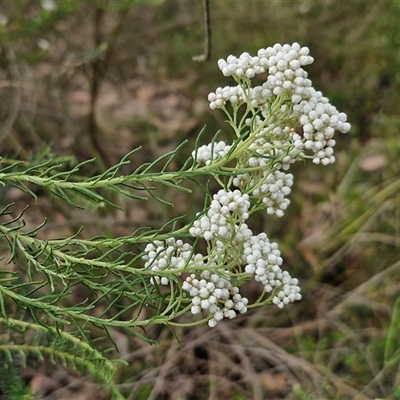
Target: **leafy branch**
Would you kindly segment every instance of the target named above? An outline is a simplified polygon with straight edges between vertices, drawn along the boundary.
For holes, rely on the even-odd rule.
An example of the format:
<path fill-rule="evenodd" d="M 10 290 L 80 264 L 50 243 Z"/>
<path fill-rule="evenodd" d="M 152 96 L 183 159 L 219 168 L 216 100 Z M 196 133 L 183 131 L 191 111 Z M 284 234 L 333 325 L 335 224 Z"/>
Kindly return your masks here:
<path fill-rule="evenodd" d="M 27 365 L 28 359 L 35 360 L 41 362 L 46 359 L 54 363 L 57 363 L 65 367 L 77 369 L 83 373 L 88 373 L 92 376 L 100 383 L 105 383 L 115 394 L 117 392 L 112 381 L 116 368 L 116 361 L 111 361 L 87 342 L 67 332 L 50 326 L 46 326 L 33 322 L 28 322 L 11 318 L 0 318 L 0 325 L 6 328 L 8 336 L 12 338 L 12 342 L 7 342 L 0 341 L 0 353 L 3 361 L 9 365 L 13 365 L 21 368 Z M 12 386 L 10 382 L 4 382 L 2 386 Z"/>
<path fill-rule="evenodd" d="M 75 208 L 86 209 L 87 203 L 122 208 L 118 202 L 122 198 L 143 201 L 149 196 L 163 204 L 175 205 L 157 194 L 159 185 L 193 195 L 190 185 L 194 183 L 204 194 L 203 208 L 187 222 L 185 216 L 175 217 L 159 228 L 142 227 L 128 236 L 84 238 L 82 228 L 66 238 L 41 238 L 41 232 L 47 221 L 27 231 L 24 217 L 28 207 L 15 214 L 13 203 L 6 205 L 0 213 L 0 237 L 7 243 L 4 258 L 8 269 L 0 270 L 0 323 L 7 327 L 24 326 L 15 321 L 15 309 L 23 309 L 30 330 L 41 333 L 33 344 L 3 345 L 8 354 L 19 352 L 56 357 L 64 363 L 83 366 L 92 374 L 109 383 L 114 369 L 96 350 L 92 331 L 100 329 L 113 345 L 112 329 L 123 329 L 150 343 L 154 343 L 146 328 L 152 325 L 177 326 L 191 326 L 206 322 L 211 328 L 224 318 L 232 319 L 252 308 L 273 304 L 280 308 L 301 299 L 299 281 L 281 268 L 283 261 L 278 246 L 263 232 L 255 234 L 246 223 L 250 215 L 261 210 L 281 218 L 290 202 L 287 198 L 291 191 L 294 176 L 286 172 L 293 163 L 311 158 L 314 163 L 325 165 L 333 163 L 334 130 L 346 133 L 350 128 L 344 113 L 340 113 L 311 84 L 301 66 L 312 62 L 308 49 L 295 44 L 259 50 L 260 55 L 252 58 L 247 53 L 218 62 L 225 76 L 233 76 L 238 86 L 219 88 L 209 95 L 210 107 L 223 109 L 235 136 L 230 145 L 219 139 L 219 131 L 208 145 L 200 145 L 201 131 L 195 142 L 194 149 L 180 169 L 173 171 L 172 166 L 187 141 L 153 161 L 133 168 L 131 159 L 141 148 L 133 149 L 115 165 L 94 176 L 88 176 L 87 170 L 94 159 L 66 167 L 60 160 L 37 160 L 27 164 L 6 162 L 0 173 L 0 184 L 13 186 L 39 200 L 35 190 L 39 187 Z M 260 285 L 259 295 L 252 305 L 240 292 L 240 288 L 253 279 Z M 255 74 L 265 72 L 268 64 L 277 63 L 277 67 L 269 69 L 270 76 L 263 86 L 252 87 L 251 79 Z M 195 321 L 183 322 L 178 318 L 187 313 L 198 315 Z M 211 179 L 221 188 L 212 194 L 209 186 Z M 81 292 L 80 300 L 76 300 L 75 291 Z M 303 136 L 295 131 L 302 127 Z"/>

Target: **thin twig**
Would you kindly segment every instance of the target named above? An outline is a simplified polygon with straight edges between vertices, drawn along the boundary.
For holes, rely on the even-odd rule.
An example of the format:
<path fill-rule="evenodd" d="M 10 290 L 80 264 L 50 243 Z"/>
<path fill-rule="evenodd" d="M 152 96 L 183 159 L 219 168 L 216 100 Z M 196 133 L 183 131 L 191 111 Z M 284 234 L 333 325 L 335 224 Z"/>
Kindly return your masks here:
<path fill-rule="evenodd" d="M 105 48 L 103 57 L 94 59 L 91 65 L 92 69 L 90 109 L 88 120 L 88 133 L 94 151 L 96 152 L 103 164 L 104 169 L 114 163 L 110 154 L 106 150 L 102 142 L 96 118 L 96 108 L 101 86 L 108 69 L 115 47 L 116 42 L 122 29 L 125 20 L 128 14 L 128 10 L 124 9 L 119 12 L 117 21 L 109 35 L 105 43 Z M 103 44 L 103 40 L 101 32 L 105 16 L 105 10 L 98 8 L 95 13 L 95 25 L 94 40 L 96 48 L 100 48 Z"/>
<path fill-rule="evenodd" d="M 22 97 L 22 92 L 21 87 L 16 85 L 14 90 L 14 94 L 11 99 L 10 104 L 10 109 L 7 117 L 3 123 L 3 125 L 0 130 L 0 144 L 8 137 L 12 130 L 12 128 L 18 116 L 20 109 Z M 20 72 L 17 63 L 15 55 L 10 46 L 6 51 L 6 57 L 9 62 L 10 66 L 9 67 L 12 78 L 17 83 L 20 79 Z"/>
<path fill-rule="evenodd" d="M 210 15 L 209 0 L 203 0 L 204 16 L 205 39 L 205 46 L 204 53 L 200 55 L 194 56 L 192 57 L 193 61 L 202 62 L 210 60 L 211 54 L 211 32 Z"/>

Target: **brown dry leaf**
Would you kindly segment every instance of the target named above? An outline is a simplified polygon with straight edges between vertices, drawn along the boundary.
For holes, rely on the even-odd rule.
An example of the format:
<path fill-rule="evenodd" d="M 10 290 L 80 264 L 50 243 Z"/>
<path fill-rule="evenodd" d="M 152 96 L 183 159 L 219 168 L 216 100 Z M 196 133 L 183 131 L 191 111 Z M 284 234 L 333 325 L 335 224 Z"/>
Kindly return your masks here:
<path fill-rule="evenodd" d="M 55 380 L 42 374 L 36 374 L 32 379 L 30 383 L 31 392 L 38 396 L 42 397 L 49 393 L 51 393 L 59 389 L 60 389 L 60 387 L 59 383 Z"/>
<path fill-rule="evenodd" d="M 360 166 L 364 171 L 368 172 L 372 172 L 382 168 L 386 165 L 387 161 L 385 155 L 383 154 L 371 154 L 364 157 L 360 160 Z"/>
<path fill-rule="evenodd" d="M 269 396 L 276 396 L 283 393 L 287 393 L 289 384 L 286 378 L 283 374 L 273 374 L 267 371 L 262 371 L 259 375 L 260 382 L 267 388 Z"/>
<path fill-rule="evenodd" d="M 42 400 L 106 400 L 110 397 L 100 391 L 98 387 L 90 382 L 83 378 L 81 379 L 73 380 L 70 384 L 53 392 L 45 397 L 42 398 Z"/>

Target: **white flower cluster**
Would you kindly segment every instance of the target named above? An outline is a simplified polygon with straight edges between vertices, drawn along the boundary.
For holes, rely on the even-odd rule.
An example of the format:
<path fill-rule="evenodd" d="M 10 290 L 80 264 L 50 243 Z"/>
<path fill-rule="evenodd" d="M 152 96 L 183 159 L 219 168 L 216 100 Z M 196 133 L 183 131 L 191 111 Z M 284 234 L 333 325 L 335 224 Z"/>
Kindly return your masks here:
<path fill-rule="evenodd" d="M 252 191 L 253 196 L 261 196 L 264 203 L 267 207 L 267 214 L 275 214 L 281 217 L 291 201 L 285 197 L 291 192 L 291 187 L 293 184 L 293 174 L 287 174 L 281 171 L 276 171 L 269 174 L 264 174 L 265 179 L 262 185 Z"/>
<path fill-rule="evenodd" d="M 218 65 L 224 76 L 233 76 L 237 86 L 218 88 L 208 96 L 211 110 L 219 108 L 229 115 L 229 121 L 239 138 L 233 146 L 221 141 L 202 146 L 191 153 L 195 162 L 210 165 L 232 154 L 236 157 L 236 177 L 232 172 L 226 180 L 228 186 L 214 195 L 207 210 L 199 214 L 188 232 L 195 238 L 204 239 L 207 243 L 206 254 L 195 254 L 193 246 L 173 238 L 148 244 L 144 252 L 145 267 L 153 272 L 152 284 L 170 285 L 167 273 L 186 274 L 181 287 L 190 297 L 192 314 L 208 313 L 210 328 L 224 318 L 232 318 L 247 311 L 248 300 L 239 293 L 239 285 L 251 278 L 262 285 L 271 302 L 280 308 L 301 298 L 298 280 L 282 269 L 282 259 L 277 244 L 269 241 L 265 232 L 255 236 L 246 223 L 251 212 L 262 207 L 270 214 L 282 216 L 289 204 L 289 196 L 293 183 L 293 175 L 286 172 L 294 162 L 311 157 L 316 164 L 328 165 L 336 161 L 333 152 L 335 131 L 348 132 L 350 128 L 346 114 L 339 112 L 321 92 L 315 90 L 303 67 L 314 62 L 307 48 L 294 43 L 290 45 L 276 45 L 258 51 L 256 57 L 244 52 L 238 57 L 230 56 L 225 60 L 219 60 Z M 265 72 L 268 77 L 261 85 L 252 87 L 252 78 Z M 238 109 L 243 105 L 247 106 L 244 115 L 239 115 Z M 232 114 L 225 106 L 228 102 L 232 105 Z M 231 185 L 238 189 L 230 190 Z"/>
<path fill-rule="evenodd" d="M 219 250 L 224 248 L 227 255 L 226 260 L 230 261 L 236 257 L 239 268 L 243 266 L 246 273 L 254 276 L 255 280 L 263 284 L 265 292 L 275 292 L 272 302 L 281 308 L 286 304 L 301 299 L 300 290 L 297 279 L 292 279 L 288 272 L 281 270 L 282 259 L 276 243 L 270 243 L 265 233 L 254 236 L 252 232 L 244 222 L 249 216 L 248 212 L 250 205 L 249 196 L 237 190 L 230 192 L 221 189 L 213 198 L 208 212 L 195 221 L 190 231 L 191 236 L 201 237 L 209 241 L 213 241 L 215 246 L 216 258 Z M 266 183 L 265 192 L 269 191 L 273 195 L 265 198 L 271 199 L 277 194 L 276 202 L 282 207 L 285 203 L 277 197 L 287 195 L 292 183 L 292 175 L 277 171 L 267 177 L 274 176 L 276 181 Z M 279 210 L 274 209 L 275 203 L 269 207 L 279 215 Z"/>
<path fill-rule="evenodd" d="M 215 93 L 210 93 L 208 97 L 212 109 L 224 107 L 227 102 L 232 100 L 236 106 L 239 100 L 243 103 L 249 102 L 251 106 L 260 112 L 263 117 L 271 119 L 270 107 L 279 95 L 284 95 L 286 103 L 282 105 L 278 112 L 286 115 L 286 119 L 290 126 L 276 126 L 274 130 L 265 129 L 268 135 L 275 134 L 277 129 L 287 134 L 280 138 L 287 147 L 295 148 L 296 160 L 301 155 L 305 155 L 307 151 L 312 153 L 313 163 L 327 165 L 334 163 L 333 148 L 335 144 L 333 137 L 335 130 L 346 134 L 350 129 L 350 125 L 347 121 L 347 116 L 336 109 L 322 93 L 314 89 L 306 71 L 302 67 L 311 64 L 313 60 L 307 47 L 301 47 L 297 42 L 290 45 L 283 45 L 278 44 L 258 51 L 257 56 L 251 56 L 247 53 L 243 53 L 238 58 L 231 55 L 225 60 L 219 60 L 218 65 L 224 76 L 245 77 L 250 81 L 255 75 L 268 72 L 268 76 L 265 82 L 261 85 L 252 88 L 248 82 L 249 89 L 243 89 L 239 86 L 218 88 Z M 302 127 L 303 134 L 293 134 L 292 128 Z M 246 97 L 243 90 L 247 90 Z"/>
<path fill-rule="evenodd" d="M 232 276 L 239 272 L 252 277 L 263 285 L 266 293 L 272 292 L 272 302 L 280 307 L 301 298 L 300 289 L 297 284 L 297 280 L 291 278 L 287 272 L 281 270 L 282 259 L 276 243 L 270 243 L 265 233 L 255 237 L 245 222 L 249 217 L 250 202 L 248 194 L 243 194 L 240 190 L 228 191 L 222 189 L 215 194 L 206 214 L 199 216 L 189 231 L 192 236 L 203 238 L 209 242 L 208 255 L 194 254 L 192 246 L 180 240 L 169 238 L 165 242 L 155 241 L 147 245 L 144 252 L 145 268 L 151 269 L 155 273 L 151 279 L 152 284 L 168 285 L 169 281 L 166 276 L 162 276 L 161 271 L 180 269 L 178 275 L 186 271 L 190 275 L 183 281 L 182 289 L 188 292 L 191 297 L 191 313 L 196 314 L 207 311 L 209 315 L 209 326 L 213 327 L 223 318 L 234 318 L 238 313 L 246 313 L 248 300 L 239 293 L 239 288 L 232 283 Z M 226 269 L 226 264 L 230 265 L 231 270 Z M 231 276 L 232 269 L 236 272 Z M 214 270 L 212 274 L 209 269 Z"/>
<path fill-rule="evenodd" d="M 238 190 L 231 192 L 221 189 L 214 196 L 207 214 L 200 217 L 189 230 L 190 234 L 195 237 L 202 237 L 206 240 L 209 241 L 215 238 L 218 246 L 222 247 L 224 242 L 231 240 L 232 238 L 245 237 L 252 233 L 244 222 L 249 216 L 248 211 L 250 207 L 249 196 Z"/>
<path fill-rule="evenodd" d="M 307 79 L 307 72 L 301 67 L 310 64 L 315 60 L 309 55 L 309 49 L 306 47 L 302 47 L 297 43 L 293 43 L 291 46 L 287 44 L 283 46 L 279 44 L 258 51 L 257 56 L 251 56 L 247 53 L 242 53 L 238 58 L 232 55 L 228 56 L 227 60 L 220 59 L 217 64 L 224 76 L 229 76 L 240 77 L 244 76 L 250 79 L 257 75 L 268 71 L 268 76 L 266 82 L 260 86 L 252 88 L 250 98 L 251 104 L 255 107 L 259 107 L 265 104 L 274 95 L 276 96 L 283 92 L 291 92 L 291 94 L 300 97 L 293 97 L 297 104 L 303 96 L 307 96 L 307 90 L 311 85 L 311 81 Z M 225 102 L 229 100 L 229 93 L 233 88 L 227 87 L 222 88 L 218 88 L 216 92 L 209 95 L 209 99 L 210 103 L 215 102 L 214 96 L 221 96 Z M 210 105 L 211 108 L 218 108 L 224 106 L 223 102 L 217 102 L 214 107 Z M 242 93 L 240 87 L 234 87 L 235 92 Z"/>
<path fill-rule="evenodd" d="M 204 267 L 204 257 L 200 254 L 193 254 L 193 247 L 189 244 L 174 238 L 168 238 L 165 242 L 157 241 L 147 244 L 143 257 L 145 261 L 145 268 L 151 269 L 154 273 L 149 282 L 153 284 L 169 285 L 169 279 L 165 276 L 158 276 L 159 272 L 165 270 L 181 269 L 187 266 L 189 270 L 196 271 L 188 276 L 182 284 L 182 289 L 188 292 L 192 299 L 191 301 L 192 305 L 191 310 L 192 314 L 197 314 L 203 311 L 208 312 L 210 317 L 208 323 L 210 327 L 214 327 L 218 322 L 224 318 L 234 318 L 238 312 L 246 313 L 248 300 L 240 295 L 238 287 L 233 286 L 230 281 L 221 276 L 225 271 L 215 263 L 209 260 L 208 264 L 215 267 L 217 273 L 212 274 L 207 270 L 199 271 L 199 267 Z M 225 197 L 220 193 L 223 203 Z"/>
<path fill-rule="evenodd" d="M 299 103 L 294 105 L 293 110 L 294 114 L 298 116 L 303 132 L 303 139 L 298 134 L 295 140 L 303 142 L 304 149 L 312 152 L 314 156 L 312 161 L 317 164 L 328 165 L 335 162 L 334 152 L 333 149 L 335 142 L 333 138 L 335 130 L 345 133 L 350 130 L 350 124 L 346 122 L 347 118 L 346 113 L 339 113 L 335 107 L 329 103 L 328 99 L 322 95 L 322 93 L 311 88 L 310 94 L 307 98 L 303 98 Z"/>
<path fill-rule="evenodd" d="M 233 319 L 238 313 L 245 313 L 247 310 L 248 299 L 240 295 L 237 287 L 232 286 L 231 282 L 217 274 L 213 274 L 204 269 L 199 275 L 194 273 L 187 277 L 183 284 L 182 288 L 189 293 L 192 298 L 192 305 L 191 310 L 192 314 L 199 314 L 202 310 L 206 310 L 210 313 L 211 317 L 208 321 L 208 325 L 212 327 L 216 326 L 217 322 L 225 318 Z"/>
<path fill-rule="evenodd" d="M 214 109 L 223 107 L 228 101 L 232 104 L 235 104 L 239 102 L 244 102 L 244 96 L 242 88 L 239 86 L 229 87 L 231 86 L 226 86 L 223 88 L 217 88 L 215 93 L 213 92 L 208 95 L 208 99 L 210 103 L 210 109 Z"/>
<path fill-rule="evenodd" d="M 255 119 L 246 119 L 246 124 L 252 130 L 257 130 L 254 141 L 249 145 L 249 151 L 252 153 L 245 164 L 251 167 L 260 167 L 267 166 L 272 160 L 274 164 L 278 169 L 288 170 L 293 163 L 302 159 L 304 145 L 299 134 L 297 134 L 294 129 L 287 126 L 282 127 L 276 124 L 272 115 L 267 124 L 258 116 L 255 116 Z M 290 145 L 288 148 L 288 141 Z"/>
<path fill-rule="evenodd" d="M 233 319 L 238 313 L 246 313 L 248 301 L 247 298 L 241 296 L 237 287 L 233 286 L 231 282 L 221 276 L 229 272 L 217 267 L 219 266 L 213 261 L 208 262 L 209 266 L 215 266 L 216 271 L 221 274 L 214 273 L 212 274 L 207 270 L 199 271 L 199 267 L 204 267 L 204 257 L 200 254 L 193 254 L 193 249 L 191 245 L 170 237 L 165 243 L 161 241 L 156 241 L 147 245 L 142 259 L 146 261 L 145 267 L 150 269 L 155 273 L 149 281 L 153 284 L 169 285 L 169 278 L 157 275 L 160 271 L 165 270 L 181 269 L 188 266 L 188 269 L 196 271 L 188 276 L 182 284 L 182 289 L 188 292 L 192 299 L 191 301 L 192 305 L 191 310 L 192 314 L 197 314 L 203 311 L 208 312 L 210 317 L 208 323 L 210 327 L 214 327 L 218 322 L 224 318 Z"/>
<path fill-rule="evenodd" d="M 273 298 L 272 302 L 280 308 L 289 303 L 301 299 L 300 289 L 297 279 L 291 277 L 289 273 L 281 270 L 282 260 L 277 244 L 273 242 L 269 242 L 267 235 L 262 233 L 257 236 L 252 236 L 249 240 L 244 243 L 244 248 L 242 260 L 245 265 L 246 272 L 255 276 L 255 280 L 263 284 L 265 292 L 269 293 L 276 288 L 280 289 Z"/>
<path fill-rule="evenodd" d="M 309 54 L 309 50 L 306 46 L 301 48 L 299 44 L 295 43 L 291 45 L 286 44 L 283 46 L 279 44 L 258 51 L 257 56 L 252 56 L 248 53 L 242 53 L 239 58 L 231 55 L 226 60 L 220 59 L 217 64 L 224 76 L 245 76 L 252 79 L 255 75 L 263 73 L 269 70 L 270 74 L 274 71 L 279 71 L 283 72 L 289 68 L 295 71 L 301 66 L 307 65 L 313 63 L 313 58 Z"/>
<path fill-rule="evenodd" d="M 164 242 L 156 240 L 152 243 L 147 244 L 144 254 L 142 258 L 146 261 L 144 267 L 156 272 L 168 269 L 182 269 L 189 261 L 201 263 L 201 256 L 193 257 L 193 251 L 191 245 L 180 240 L 176 240 L 175 238 L 169 238 Z M 168 285 L 169 281 L 167 277 L 154 275 L 151 279 L 152 284 L 158 283 L 156 284 Z"/>
<path fill-rule="evenodd" d="M 227 145 L 224 141 L 220 141 L 216 143 L 213 142 L 207 145 L 204 145 L 198 148 L 197 151 L 193 151 L 192 156 L 197 162 L 202 163 L 208 165 L 212 162 L 227 155 L 231 147 L 231 146 Z"/>
<path fill-rule="evenodd" d="M 276 171 L 271 173 L 267 170 L 262 172 L 256 177 L 249 173 L 241 174 L 233 179 L 233 185 L 240 188 L 248 187 L 250 195 L 257 198 L 261 198 L 266 207 L 267 214 L 274 214 L 279 217 L 283 216 L 284 212 L 290 203 L 290 200 L 285 197 L 290 194 L 293 183 L 293 174 L 287 174 L 281 171 Z"/>

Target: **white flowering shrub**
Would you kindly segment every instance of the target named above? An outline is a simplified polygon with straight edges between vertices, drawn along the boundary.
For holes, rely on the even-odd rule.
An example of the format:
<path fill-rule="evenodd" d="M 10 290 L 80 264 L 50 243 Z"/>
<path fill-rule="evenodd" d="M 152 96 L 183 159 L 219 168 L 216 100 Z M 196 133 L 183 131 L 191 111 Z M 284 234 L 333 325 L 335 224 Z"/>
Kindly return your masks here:
<path fill-rule="evenodd" d="M 293 175 L 288 171 L 294 163 L 310 159 L 316 164 L 328 165 L 334 162 L 334 131 L 345 133 L 351 128 L 344 113 L 339 112 L 312 84 L 303 68 L 314 61 L 306 48 L 295 43 L 291 45 L 276 45 L 258 51 L 256 57 L 244 52 L 239 58 L 232 56 L 217 63 L 223 75 L 235 81 L 235 86 L 218 88 L 208 96 L 211 109 L 224 112 L 227 117 L 229 142 L 215 139 L 202 145 L 200 134 L 190 155 L 179 171 L 169 171 L 182 146 L 150 163 L 130 168 L 132 155 L 141 149 L 132 150 L 117 164 L 94 176 L 85 177 L 82 171 L 92 159 L 70 167 L 63 158 L 52 157 L 43 161 L 18 162 L 3 158 L 0 173 L 1 196 L 11 186 L 39 200 L 33 187 L 38 187 L 72 207 L 90 210 L 87 203 L 100 207 L 122 207 L 118 200 L 123 196 L 131 201 L 145 201 L 148 195 L 164 204 L 169 203 L 155 192 L 155 183 L 191 194 L 185 182 L 195 182 L 204 194 L 204 207 L 184 226 L 178 226 L 183 220 L 178 217 L 159 228 L 141 228 L 127 236 L 85 238 L 83 229 L 68 237 L 45 239 L 39 234 L 46 222 L 36 227 L 25 229 L 24 213 L 27 207 L 18 210 L 12 201 L 1 210 L 0 239 L 2 243 L 0 286 L 0 327 L 5 327 L 13 339 L 13 346 L 4 345 L 8 360 L 28 352 L 25 342 L 30 342 L 35 351 L 87 371 L 109 384 L 115 398 L 123 398 L 111 382 L 116 367 L 96 346 L 91 335 L 91 327 L 100 328 L 111 338 L 108 328 L 124 329 L 148 342 L 152 342 L 145 329 L 148 325 L 187 326 L 205 323 L 214 328 L 221 319 L 232 319 L 250 309 L 271 304 L 281 308 L 301 298 L 299 281 L 286 270 L 277 244 L 269 239 L 266 232 L 254 232 L 248 224 L 253 213 L 268 213 L 273 218 L 282 217 L 289 204 Z M 260 289 L 253 304 L 243 295 L 243 287 L 253 280 Z M 202 176 L 214 180 L 221 187 L 213 193 L 200 181 Z M 89 295 L 77 304 L 73 293 L 81 289 Z M 27 314 L 26 321 L 15 315 L 15 304 Z M 179 317 L 194 314 L 190 321 Z M 50 9 L 52 1 L 41 4 Z"/>
<path fill-rule="evenodd" d="M 282 307 L 301 298 L 298 280 L 281 268 L 282 260 L 277 244 L 269 241 L 266 233 L 255 235 L 246 223 L 251 213 L 265 211 L 281 218 L 290 202 L 288 198 L 293 184 L 293 175 L 286 172 L 296 161 L 303 161 L 309 158 L 316 164 L 328 165 L 334 162 L 334 131 L 346 133 L 350 128 L 346 115 L 337 110 L 322 93 L 313 88 L 312 83 L 303 67 L 314 62 L 307 48 L 295 43 L 260 49 L 255 57 L 243 52 L 238 58 L 232 55 L 217 62 L 224 76 L 233 78 L 237 85 L 218 88 L 208 96 L 211 109 L 221 109 L 226 115 L 235 135 L 231 144 L 220 140 L 196 148 L 192 154 L 195 163 L 194 170 L 202 165 L 215 168 L 221 173 L 229 171 L 228 179 L 223 180 L 217 173 L 216 177 L 222 188 L 213 197 L 207 209 L 199 213 L 189 230 L 190 235 L 207 243 L 207 253 L 199 253 L 188 243 L 170 237 L 164 242 L 157 241 L 147 246 L 143 258 L 146 262 L 145 266 L 156 274 L 150 281 L 169 286 L 170 282 L 165 276 L 157 276 L 157 272 L 167 270 L 181 277 L 183 272 L 187 276 L 182 281 L 182 288 L 191 298 L 191 314 L 208 314 L 208 323 L 212 328 L 223 318 L 233 318 L 239 313 L 245 313 L 249 307 L 270 303 Z M 262 285 L 264 294 L 252 306 L 239 292 L 241 285 L 253 278 Z M 254 85 L 252 80 L 261 74 L 266 78 L 264 82 Z"/>

